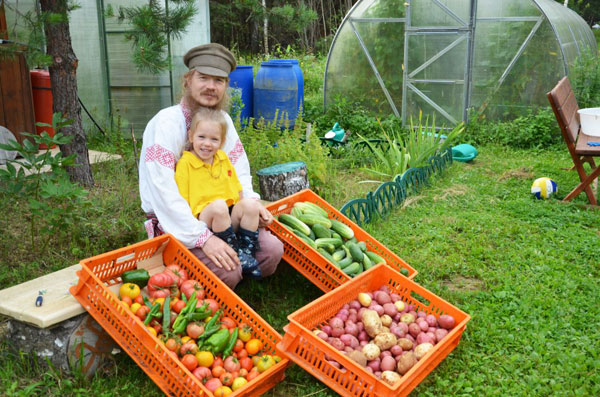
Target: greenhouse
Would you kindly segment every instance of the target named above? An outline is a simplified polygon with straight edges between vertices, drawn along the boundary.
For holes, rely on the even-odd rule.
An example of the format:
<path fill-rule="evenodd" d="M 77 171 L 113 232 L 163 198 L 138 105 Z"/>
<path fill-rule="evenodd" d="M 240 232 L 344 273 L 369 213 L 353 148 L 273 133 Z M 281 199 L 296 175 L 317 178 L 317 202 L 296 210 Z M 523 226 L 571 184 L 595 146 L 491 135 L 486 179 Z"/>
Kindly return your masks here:
<path fill-rule="evenodd" d="M 597 49 L 592 29 L 576 13 L 553 0 L 359 0 L 345 17 L 332 43 L 327 62 L 324 86 L 324 107 L 344 98 L 351 103 L 357 102 L 380 115 L 392 114 L 402 118 L 404 125 L 421 114 L 435 118 L 436 125 L 455 124 L 468 118 L 470 109 L 493 119 L 513 118 L 526 112 L 532 107 L 548 105 L 545 95 L 563 75 L 568 75 L 577 57 L 585 51 Z"/>

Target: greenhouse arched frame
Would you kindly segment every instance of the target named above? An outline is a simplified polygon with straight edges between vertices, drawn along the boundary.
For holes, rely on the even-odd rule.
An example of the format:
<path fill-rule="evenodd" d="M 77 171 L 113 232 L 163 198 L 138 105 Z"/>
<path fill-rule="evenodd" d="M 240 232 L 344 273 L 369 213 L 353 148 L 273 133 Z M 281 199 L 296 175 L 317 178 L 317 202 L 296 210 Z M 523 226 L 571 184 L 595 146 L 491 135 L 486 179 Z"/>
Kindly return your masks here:
<path fill-rule="evenodd" d="M 577 57 L 587 50 L 597 51 L 597 44 L 591 28 L 576 13 L 553 0 L 360 0 L 349 11 L 333 39 L 326 64 L 324 86 L 324 108 L 343 96 L 379 114 L 392 114 L 402 118 L 404 125 L 421 114 L 434 117 L 437 124 L 455 124 L 468 119 L 470 109 L 494 119 L 512 118 L 523 114 L 533 107 L 547 105 L 545 94 L 563 76 L 568 74 Z"/>

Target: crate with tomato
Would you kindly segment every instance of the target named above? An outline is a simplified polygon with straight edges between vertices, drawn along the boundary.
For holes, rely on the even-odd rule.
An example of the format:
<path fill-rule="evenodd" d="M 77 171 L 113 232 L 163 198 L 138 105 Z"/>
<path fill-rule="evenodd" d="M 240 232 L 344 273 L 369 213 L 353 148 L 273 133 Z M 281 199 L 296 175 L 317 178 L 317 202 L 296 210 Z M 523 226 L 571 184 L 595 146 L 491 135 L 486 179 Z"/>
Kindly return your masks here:
<path fill-rule="evenodd" d="M 167 394 L 201 394 L 220 396 L 257 395 L 265 392 L 282 379 L 289 360 L 281 358 L 281 354 L 275 344 L 282 340 L 279 334 L 174 238 L 167 235 L 83 261 L 79 283 L 71 291 L 90 313 L 115 339 Z M 130 341 L 140 337 L 138 342 Z M 139 348 L 140 342 L 145 348 Z"/>

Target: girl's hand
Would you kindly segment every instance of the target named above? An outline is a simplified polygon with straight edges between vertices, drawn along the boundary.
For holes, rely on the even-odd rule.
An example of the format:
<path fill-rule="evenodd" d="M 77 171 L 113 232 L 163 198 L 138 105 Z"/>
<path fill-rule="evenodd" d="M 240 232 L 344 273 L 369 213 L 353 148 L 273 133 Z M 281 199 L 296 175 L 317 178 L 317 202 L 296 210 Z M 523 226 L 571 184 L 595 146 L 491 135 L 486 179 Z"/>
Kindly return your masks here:
<path fill-rule="evenodd" d="M 259 227 L 265 227 L 269 225 L 273 222 L 273 216 L 262 204 L 259 210 Z"/>

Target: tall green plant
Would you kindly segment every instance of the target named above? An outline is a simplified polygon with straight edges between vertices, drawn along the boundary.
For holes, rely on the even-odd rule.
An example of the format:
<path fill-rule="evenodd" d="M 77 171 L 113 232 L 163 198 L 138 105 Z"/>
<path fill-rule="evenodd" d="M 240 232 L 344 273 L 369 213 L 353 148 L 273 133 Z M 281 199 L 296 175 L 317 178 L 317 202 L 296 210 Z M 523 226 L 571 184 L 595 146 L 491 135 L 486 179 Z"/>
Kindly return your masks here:
<path fill-rule="evenodd" d="M 572 86 L 580 108 L 595 107 L 600 106 L 600 64 L 598 54 L 586 49 L 585 49 L 575 62 L 572 69 Z"/>
<path fill-rule="evenodd" d="M 408 169 L 408 165 L 411 157 L 406 148 L 402 139 L 394 134 L 388 134 L 382 127 L 382 131 L 386 141 L 387 145 L 383 146 L 379 146 L 375 144 L 359 134 L 358 135 L 366 144 L 374 155 L 376 159 L 372 166 L 362 168 L 363 170 L 375 175 L 381 177 L 385 180 L 392 180 L 397 176 L 402 174 Z"/>
<path fill-rule="evenodd" d="M 45 252 L 52 237 L 68 234 L 71 226 L 80 220 L 81 209 L 90 204 L 87 198 L 87 191 L 77 184 L 70 181 L 65 166 L 75 166 L 75 154 L 63 158 L 61 152 L 54 153 L 49 149 L 55 145 L 66 145 L 72 140 L 73 136 L 65 136 L 59 131 L 73 121 L 62 118 L 61 113 L 54 113 L 52 125 L 41 123 L 36 125 L 52 127 L 56 133 L 52 138 L 45 131 L 40 135 L 21 133 L 28 138 L 21 144 L 13 140 L 7 144 L 0 144 L 0 149 L 18 152 L 18 158 L 7 162 L 6 169 L 0 169 L 0 192 L 16 199 L 26 202 L 30 214 L 29 218 L 31 250 L 41 253 Z M 36 235 L 41 233 L 41 244 L 36 244 Z M 45 145 L 46 149 L 38 152 L 39 145 Z"/>
<path fill-rule="evenodd" d="M 461 122 L 448 132 L 444 138 L 440 132 L 445 130 L 442 128 L 439 133 L 436 131 L 435 118 L 432 118 L 431 126 L 427 117 L 423 125 L 422 113 L 421 112 L 418 121 L 416 125 L 411 117 L 410 123 L 409 134 L 405 141 L 406 150 L 410 156 L 410 166 L 414 168 L 426 165 L 429 158 L 445 149 L 455 142 L 457 137 L 464 131 L 464 123 Z"/>

